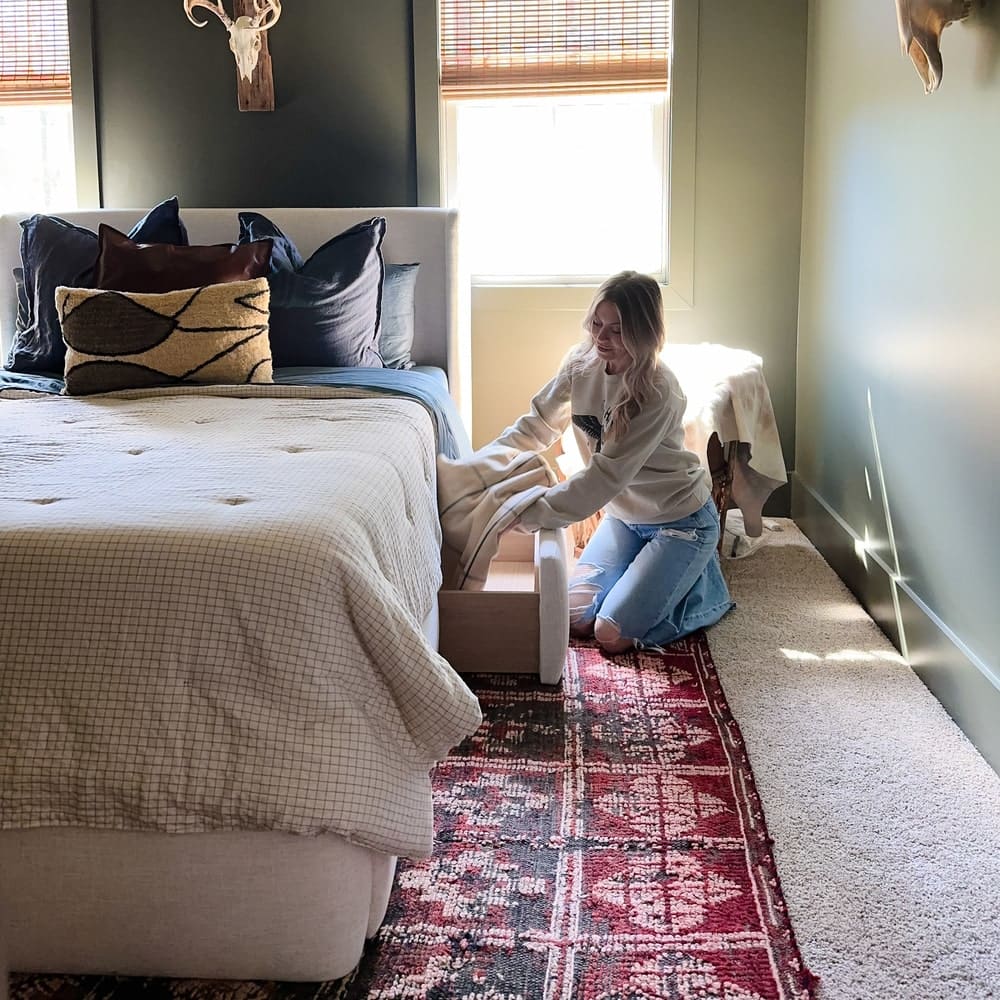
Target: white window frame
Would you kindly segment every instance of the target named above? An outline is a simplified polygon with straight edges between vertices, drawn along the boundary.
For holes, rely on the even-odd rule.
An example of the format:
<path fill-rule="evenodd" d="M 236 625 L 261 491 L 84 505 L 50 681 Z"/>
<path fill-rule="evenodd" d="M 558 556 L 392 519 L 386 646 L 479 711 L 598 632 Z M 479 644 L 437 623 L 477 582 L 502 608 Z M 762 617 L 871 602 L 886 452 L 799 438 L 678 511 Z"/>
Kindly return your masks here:
<path fill-rule="evenodd" d="M 67 0 L 71 69 L 72 110 L 77 196 L 77 208 L 82 209 L 103 207 L 103 195 L 101 186 L 94 67 L 94 19 L 93 0 Z"/>
<path fill-rule="evenodd" d="M 662 277 L 664 304 L 667 309 L 688 309 L 694 304 L 694 261 L 695 154 L 699 0 L 672 0 L 671 27 L 672 51 L 666 151 L 666 272 Z M 442 164 L 446 163 L 447 112 L 438 88 L 438 0 L 413 0 L 413 34 L 418 205 L 442 205 Z M 594 288 L 593 284 L 533 284 L 518 284 L 519 302 L 530 307 L 537 296 L 539 308 L 578 309 L 588 306 Z M 500 307 L 507 301 L 510 284 L 476 284 L 476 307 Z"/>

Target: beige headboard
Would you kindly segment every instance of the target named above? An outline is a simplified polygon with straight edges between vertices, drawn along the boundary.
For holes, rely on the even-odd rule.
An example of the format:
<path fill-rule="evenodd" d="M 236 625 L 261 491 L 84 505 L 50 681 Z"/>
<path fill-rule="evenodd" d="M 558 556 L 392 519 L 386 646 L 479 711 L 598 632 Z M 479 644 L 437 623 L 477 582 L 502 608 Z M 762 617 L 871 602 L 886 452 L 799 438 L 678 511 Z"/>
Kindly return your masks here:
<path fill-rule="evenodd" d="M 460 279 L 457 240 L 457 211 L 437 208 L 247 208 L 265 214 L 291 238 L 305 258 L 330 238 L 356 223 L 380 214 L 387 219 L 387 231 L 382 250 L 387 263 L 421 263 L 415 294 L 415 334 L 411 357 L 418 363 L 442 367 L 448 374 L 451 391 L 468 428 L 471 420 L 470 304 L 468 282 Z M 6 358 L 12 339 L 17 307 L 11 270 L 20 264 L 20 221 L 30 213 L 0 214 L 0 358 Z M 193 244 L 235 242 L 238 236 L 237 209 L 182 209 L 181 216 Z M 95 231 L 102 221 L 126 233 L 147 210 L 108 209 L 57 213 L 67 221 Z"/>

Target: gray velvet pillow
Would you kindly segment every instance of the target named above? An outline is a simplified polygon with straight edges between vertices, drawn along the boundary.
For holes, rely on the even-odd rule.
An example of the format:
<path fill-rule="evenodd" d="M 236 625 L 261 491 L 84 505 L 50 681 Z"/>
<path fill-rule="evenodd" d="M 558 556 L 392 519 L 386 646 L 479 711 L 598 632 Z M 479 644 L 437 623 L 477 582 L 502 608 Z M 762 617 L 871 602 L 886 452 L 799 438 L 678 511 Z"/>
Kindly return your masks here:
<path fill-rule="evenodd" d="M 405 264 L 387 264 L 384 276 L 381 331 L 379 341 L 379 350 L 385 367 L 403 369 L 412 368 L 411 351 L 414 335 L 414 295 L 419 263 Z"/>

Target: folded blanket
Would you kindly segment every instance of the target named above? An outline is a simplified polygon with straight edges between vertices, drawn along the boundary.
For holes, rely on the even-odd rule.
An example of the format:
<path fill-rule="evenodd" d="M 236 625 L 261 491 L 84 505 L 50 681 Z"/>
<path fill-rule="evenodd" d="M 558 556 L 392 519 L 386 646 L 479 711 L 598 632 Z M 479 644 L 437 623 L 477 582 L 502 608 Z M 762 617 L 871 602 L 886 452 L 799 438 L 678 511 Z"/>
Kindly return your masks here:
<path fill-rule="evenodd" d="M 762 533 L 761 510 L 771 493 L 787 481 L 784 459 L 768 387 L 764 378 L 762 359 L 753 353 L 716 344 L 669 344 L 662 356 L 678 378 L 688 401 L 684 418 L 685 444 L 708 468 L 707 445 L 714 432 L 722 444 L 739 442 L 733 473 L 731 500 L 744 514 L 747 536 L 756 537 Z"/>
<path fill-rule="evenodd" d="M 542 455 L 525 452 L 492 443 L 481 448 L 468 459 L 451 460 L 439 455 L 437 461 L 438 501 L 443 541 L 442 551 L 444 586 L 451 589 L 482 590 L 492 561 L 497 552 L 502 534 L 511 527 L 523 511 L 558 479 Z"/>

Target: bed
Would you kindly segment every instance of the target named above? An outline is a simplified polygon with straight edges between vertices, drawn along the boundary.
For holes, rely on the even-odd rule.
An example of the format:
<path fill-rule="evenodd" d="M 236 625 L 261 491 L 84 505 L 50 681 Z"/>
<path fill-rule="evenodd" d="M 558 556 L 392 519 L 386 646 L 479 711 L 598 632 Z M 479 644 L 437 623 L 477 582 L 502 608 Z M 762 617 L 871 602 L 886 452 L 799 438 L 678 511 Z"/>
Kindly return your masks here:
<path fill-rule="evenodd" d="M 436 209 L 285 209 L 266 211 L 306 256 L 336 233 L 377 214 L 385 219 L 384 262 L 418 262 L 411 372 L 275 372 L 275 385 L 137 388 L 86 396 L 54 395 L 43 379 L 12 379 L 0 396 L 0 880 L 6 912 L 9 967 L 16 970 L 237 979 L 328 980 L 349 973 L 384 916 L 397 857 L 429 854 L 434 825 L 429 769 L 479 724 L 476 699 L 436 650 L 440 556 L 434 473 L 436 451 L 469 447 L 458 415 L 468 407 L 462 323 L 467 304 L 458 279 L 455 213 Z M 0 333 L 6 358 L 18 303 L 11 271 L 19 262 L 20 215 L 0 217 Z M 235 211 L 190 208 L 181 212 L 192 245 L 235 241 Z M 125 232 L 136 212 L 104 211 L 64 214 L 70 223 L 95 230 L 102 221 Z"/>

